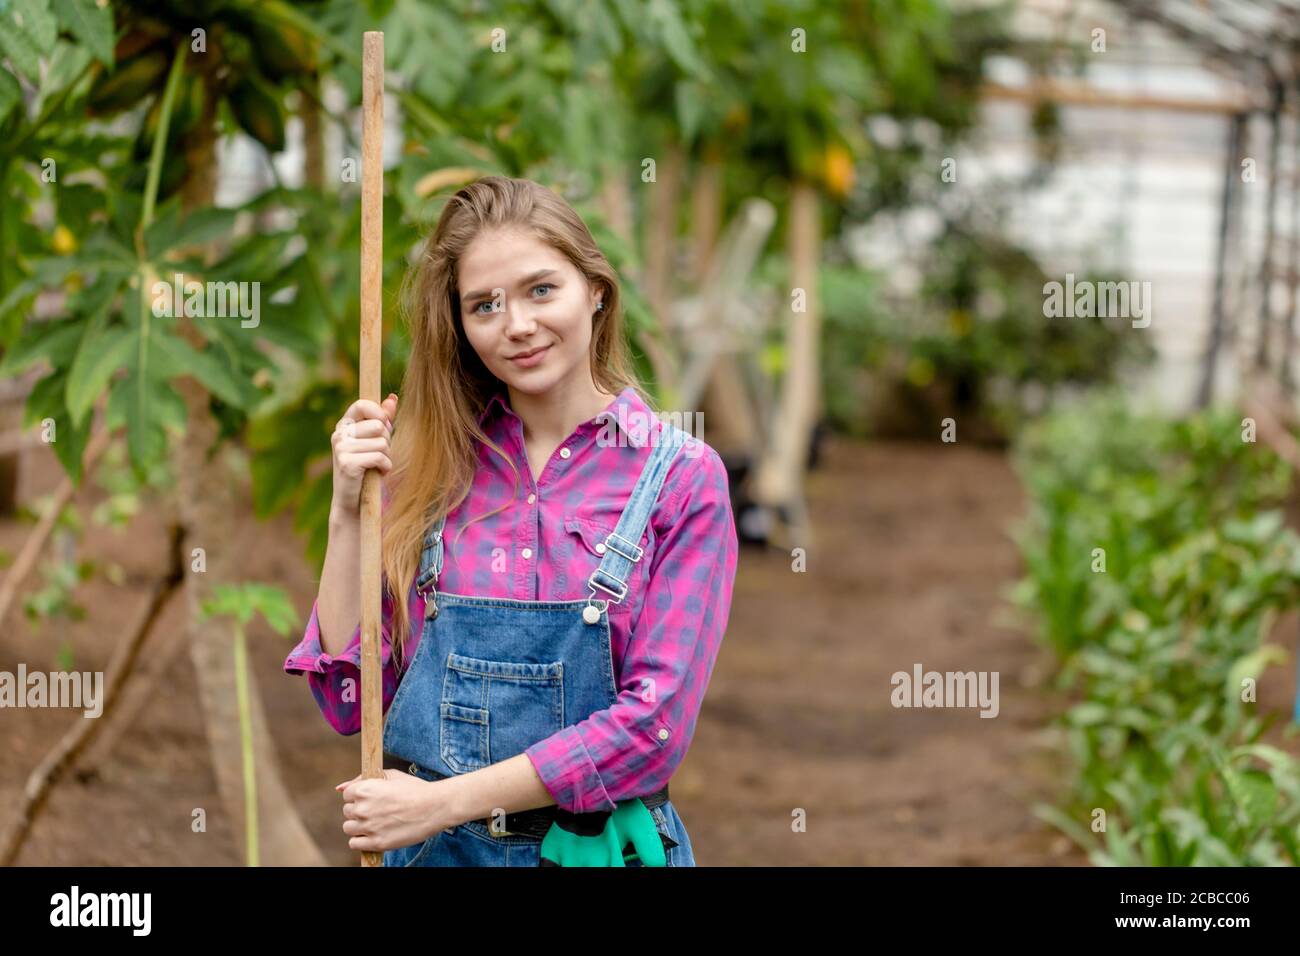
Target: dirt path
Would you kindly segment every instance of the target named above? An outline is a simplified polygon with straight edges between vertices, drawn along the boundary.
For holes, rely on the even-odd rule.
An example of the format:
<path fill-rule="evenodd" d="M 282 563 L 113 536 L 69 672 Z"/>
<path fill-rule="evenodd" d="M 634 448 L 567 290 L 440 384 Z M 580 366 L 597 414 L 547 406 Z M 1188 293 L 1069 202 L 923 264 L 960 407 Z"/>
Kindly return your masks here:
<path fill-rule="evenodd" d="M 715 864 L 996 865 L 1080 862 L 1067 843 L 1032 819 L 1026 805 L 1044 789 L 1050 770 L 1033 741 L 1051 712 L 1043 692 L 1024 686 L 1045 670 L 1046 658 L 1020 632 L 995 625 L 1002 587 L 1017 575 L 1016 551 L 1005 531 L 1023 506 L 1020 490 L 1002 454 L 959 446 L 836 442 L 829 448 L 824 466 L 812 475 L 809 490 L 817 540 L 808 550 L 807 572 L 794 573 L 785 554 L 743 554 L 731 620 L 693 751 L 673 784 L 701 861 Z M 894 709 L 890 676 L 918 663 L 926 670 L 999 671 L 1000 713 L 990 720 L 973 709 Z M 807 832 L 791 832 L 792 812 L 806 810 Z"/>
<path fill-rule="evenodd" d="M 1001 455 L 962 447 L 832 442 L 809 487 L 818 539 L 809 549 L 806 574 L 792 573 L 789 558 L 779 553 L 742 552 L 731 622 L 690 754 L 671 785 L 702 865 L 1031 864 L 1079 862 L 1079 855 L 1030 816 L 1026 804 L 1047 785 L 1050 769 L 1033 743 L 1051 708 L 1041 691 L 1023 685 L 1046 660 L 1020 633 L 994 624 L 1003 585 L 1016 574 L 1015 552 L 1004 531 L 1021 506 L 1020 492 Z M 97 774 L 59 785 L 19 861 L 23 865 L 231 865 L 240 859 L 217 800 L 188 656 L 183 651 L 148 705 Z M 101 669 L 165 553 L 161 516 L 143 512 L 124 535 L 87 524 L 85 554 L 121 565 L 124 577 L 116 587 L 99 576 L 76 592 L 89 613 L 85 621 L 51 623 L 35 632 L 16 614 L 0 632 L 0 669 L 53 669 L 60 642 L 72 649 L 74 669 Z M 252 635 L 252 654 L 288 782 L 307 823 L 332 864 L 352 866 L 332 785 L 355 774 L 360 738 L 334 735 L 319 714 L 303 679 L 286 677 L 280 668 L 290 643 L 257 629 Z M 900 710 L 890 706 L 890 675 L 920 662 L 926 670 L 999 671 L 1000 714 L 983 720 L 976 710 Z M 261 524 L 249 517 L 239 525 L 249 580 L 277 580 L 290 590 L 304 619 L 317 586 L 287 517 Z M 74 717 L 60 710 L 4 710 L 0 720 L 0 825 L 30 770 Z M 26 502 L 52 487 L 59 476 L 54 460 L 33 452 L 19 493 Z M 30 525 L 0 522 L 0 549 L 15 553 Z M 196 807 L 207 811 L 207 832 L 194 833 L 190 824 Z M 807 832 L 791 832 L 795 808 L 806 811 Z M 91 489 L 79 498 L 87 506 L 103 497 Z M 178 607 L 171 608 L 163 626 L 178 626 Z"/>

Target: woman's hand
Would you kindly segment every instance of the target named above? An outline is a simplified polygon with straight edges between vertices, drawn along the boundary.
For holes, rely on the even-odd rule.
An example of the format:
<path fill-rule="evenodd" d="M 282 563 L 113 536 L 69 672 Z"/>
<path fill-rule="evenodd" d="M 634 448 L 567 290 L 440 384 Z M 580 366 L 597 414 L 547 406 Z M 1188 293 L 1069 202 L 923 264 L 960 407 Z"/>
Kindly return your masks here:
<path fill-rule="evenodd" d="M 447 789 L 444 781 L 426 781 L 398 770 L 384 769 L 382 778 L 363 778 L 359 775 L 351 780 L 337 785 L 343 796 L 343 831 L 350 836 L 349 847 L 356 851 L 387 851 L 423 842 L 434 834 L 459 824 L 450 817 Z"/>
<path fill-rule="evenodd" d="M 359 516 L 362 483 L 366 469 L 379 468 L 384 475 L 393 468 L 390 456 L 390 441 L 398 400 L 396 394 L 390 394 L 381 405 L 362 398 L 353 403 L 337 424 L 331 439 L 333 451 L 333 495 L 332 510 L 347 517 Z"/>

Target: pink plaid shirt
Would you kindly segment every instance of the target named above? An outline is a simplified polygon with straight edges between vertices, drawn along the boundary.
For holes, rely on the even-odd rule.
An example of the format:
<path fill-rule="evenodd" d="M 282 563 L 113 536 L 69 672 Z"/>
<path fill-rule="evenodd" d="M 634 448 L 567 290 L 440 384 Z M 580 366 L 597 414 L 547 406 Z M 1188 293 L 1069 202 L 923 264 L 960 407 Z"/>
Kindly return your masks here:
<path fill-rule="evenodd" d="M 713 448 L 700 441 L 686 444 L 673 461 L 642 540 L 645 554 L 629 576 L 627 597 L 608 606 L 618 702 L 532 745 L 525 751 L 557 805 L 574 813 L 611 810 L 618 801 L 655 792 L 667 782 L 687 752 L 727 624 L 739 550 L 724 465 Z M 478 467 L 468 497 L 448 517 L 444 532 L 445 556 L 439 592 L 536 601 L 574 600 L 588 597 L 587 578 L 600 563 L 604 537 L 613 529 L 652 449 L 646 431 L 660 422 L 632 387 L 627 388 L 595 419 L 583 423 L 555 450 L 535 485 L 527 462 L 522 425 L 502 390 L 488 404 L 479 419 L 484 430 L 514 461 L 520 485 L 503 459 L 480 442 Z M 288 674 L 307 672 L 312 693 L 330 725 L 341 734 L 359 733 L 360 627 L 339 656 L 322 653 L 315 604 L 304 635 L 284 664 Z M 411 630 L 404 646 L 408 664 L 424 630 L 424 600 L 410 581 L 408 591 Z M 398 686 L 387 639 L 382 644 L 383 706 L 386 713 Z M 382 614 L 384 631 L 390 630 L 392 607 L 385 591 Z M 466 523 L 501 507 L 495 515 Z"/>

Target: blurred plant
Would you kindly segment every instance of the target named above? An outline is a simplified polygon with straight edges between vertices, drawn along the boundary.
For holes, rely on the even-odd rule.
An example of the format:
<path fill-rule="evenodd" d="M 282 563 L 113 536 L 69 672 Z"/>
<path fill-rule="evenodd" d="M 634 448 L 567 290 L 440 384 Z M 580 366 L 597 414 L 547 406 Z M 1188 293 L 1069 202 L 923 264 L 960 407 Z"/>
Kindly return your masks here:
<path fill-rule="evenodd" d="M 53 555 L 39 563 L 40 583 L 36 588 L 23 596 L 22 605 L 25 616 L 35 630 L 60 619 L 78 621 L 86 618 L 86 608 L 75 600 L 75 589 L 81 582 L 91 578 L 97 569 L 95 561 L 77 559 L 78 543 L 83 536 L 84 528 L 75 504 L 69 502 L 57 515 L 52 533 Z M 35 511 L 24 507 L 20 512 L 25 517 L 35 518 Z M 49 507 L 48 503 L 38 506 L 41 512 Z"/>
<path fill-rule="evenodd" d="M 281 588 L 252 583 L 238 585 L 217 585 L 212 598 L 204 602 L 201 613 L 204 618 L 217 617 L 231 618 L 234 628 L 234 648 L 237 703 L 240 723 L 244 786 L 247 866 L 259 866 L 259 855 L 256 773 L 248 680 L 246 629 L 256 615 L 261 615 L 272 630 L 280 636 L 291 635 L 298 626 L 297 613 L 286 593 Z"/>
<path fill-rule="evenodd" d="M 1064 808 L 1038 807 L 1039 814 L 1079 841 L 1098 863 L 1157 865 L 1300 864 L 1300 761 L 1260 741 L 1278 714 L 1258 714 L 1252 690 L 1265 668 L 1287 660 L 1284 650 L 1265 641 L 1278 614 L 1300 605 L 1300 537 L 1284 526 L 1279 506 L 1289 488 L 1289 468 L 1264 447 L 1242 440 L 1239 412 L 1218 408 L 1180 422 L 1134 413 L 1118 395 L 1104 395 L 1048 416 L 1022 434 L 1016 461 L 1031 498 L 1030 514 L 1017 535 L 1027 573 L 1012 595 L 1016 603 L 1032 613 L 1060 665 L 1059 684 L 1080 698 L 1060 720 L 1075 773 Z M 1108 811 L 1102 839 L 1079 823 L 1099 807 Z"/>
<path fill-rule="evenodd" d="M 1043 316 L 1043 286 L 1047 277 L 1032 255 L 994 231 L 962 219 L 941 224 L 934 238 L 913 248 L 903 261 L 894 263 L 894 286 L 879 273 L 847 266 L 824 266 L 821 279 L 826 328 L 824 407 L 836 426 L 854 434 L 932 432 L 936 422 L 950 415 L 965 422 L 985 419 L 987 438 L 1013 435 L 1025 419 L 1049 405 L 1061 387 L 1109 382 L 1151 354 L 1149 342 L 1124 322 L 1097 319 L 1053 320 Z M 899 281 L 902 272 L 914 270 L 915 282 Z"/>
<path fill-rule="evenodd" d="M 43 584 L 22 598 L 24 613 L 33 626 L 44 626 L 61 617 L 71 620 L 83 620 L 86 616 L 86 608 L 76 602 L 73 596 L 76 586 L 93 574 L 94 566 L 92 562 L 63 559 L 43 561 L 40 566 Z"/>

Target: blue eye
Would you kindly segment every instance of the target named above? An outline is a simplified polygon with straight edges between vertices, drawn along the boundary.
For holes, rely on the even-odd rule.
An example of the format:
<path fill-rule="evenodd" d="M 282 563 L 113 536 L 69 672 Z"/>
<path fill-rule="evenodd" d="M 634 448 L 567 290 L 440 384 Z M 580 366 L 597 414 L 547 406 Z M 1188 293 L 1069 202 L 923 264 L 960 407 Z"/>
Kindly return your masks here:
<path fill-rule="evenodd" d="M 533 292 L 540 288 L 546 288 L 551 289 L 555 287 L 548 283 L 542 283 L 533 287 Z"/>
<path fill-rule="evenodd" d="M 484 300 L 476 305 L 474 309 L 474 314 L 482 315 L 487 314 L 481 311 L 482 306 L 487 305 L 491 311 L 496 311 L 493 309 L 494 303 L 490 300 Z"/>

